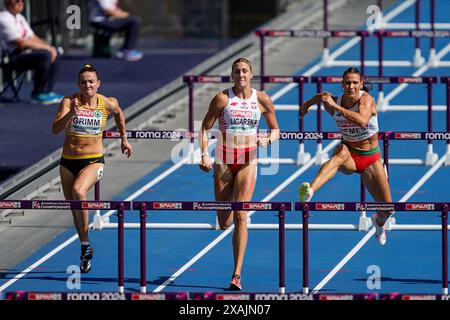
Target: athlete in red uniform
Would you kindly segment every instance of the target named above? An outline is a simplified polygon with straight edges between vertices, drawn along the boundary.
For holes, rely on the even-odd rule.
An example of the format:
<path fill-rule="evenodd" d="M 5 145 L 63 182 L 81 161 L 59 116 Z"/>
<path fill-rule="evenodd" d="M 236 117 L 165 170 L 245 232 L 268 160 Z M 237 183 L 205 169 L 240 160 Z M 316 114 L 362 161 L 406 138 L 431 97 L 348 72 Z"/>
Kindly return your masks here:
<path fill-rule="evenodd" d="M 251 80 L 253 76 L 251 62 L 244 58 L 239 58 L 232 64 L 232 77 L 234 86 L 217 94 L 211 102 L 207 113 L 202 124 L 200 139 L 201 157 L 200 168 L 208 173 L 214 166 L 214 179 L 215 199 L 219 201 L 251 201 L 256 181 L 257 169 L 257 146 L 266 147 L 279 138 L 279 131 L 273 104 L 268 95 L 251 88 Z M 248 238 L 247 221 L 247 211 L 218 211 L 217 215 L 219 223 L 221 229 L 226 229 L 234 222 L 235 229 L 233 235 L 234 270 L 230 286 L 231 290 L 241 290 L 241 275 L 243 260 Z M 216 146 L 215 153 L 215 163 L 213 167 L 208 151 L 208 140 L 207 131 L 211 129 L 218 118 L 219 127 L 222 134 Z M 261 113 L 264 118 L 270 131 L 269 135 L 259 138 L 257 130 Z"/>
<path fill-rule="evenodd" d="M 323 164 L 310 186 L 308 182 L 302 183 L 299 189 L 300 200 L 304 202 L 310 201 L 314 193 L 335 175 L 339 171 L 345 174 L 360 173 L 365 185 L 376 202 L 392 202 L 388 180 L 381 160 L 378 142 L 378 126 L 376 105 L 373 97 L 368 94 L 368 90 L 363 81 L 362 76 L 357 68 L 350 68 L 344 71 L 342 85 L 344 94 L 338 98 L 326 92 L 317 94 L 301 106 L 301 116 L 305 115 L 311 106 L 323 102 L 325 108 L 333 117 L 342 134 L 342 143 L 336 147 L 332 158 Z M 381 211 L 371 217 L 373 223 L 376 228 L 376 236 L 381 245 L 386 244 L 386 234 L 384 228 L 385 223 L 393 212 Z"/>

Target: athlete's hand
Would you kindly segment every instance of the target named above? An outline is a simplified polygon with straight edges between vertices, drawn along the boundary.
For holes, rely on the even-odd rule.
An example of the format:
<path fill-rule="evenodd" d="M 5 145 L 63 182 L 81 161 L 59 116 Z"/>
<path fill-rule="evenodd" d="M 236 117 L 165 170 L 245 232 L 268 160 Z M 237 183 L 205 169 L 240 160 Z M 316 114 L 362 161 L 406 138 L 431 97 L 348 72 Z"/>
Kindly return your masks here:
<path fill-rule="evenodd" d="M 77 113 L 79 109 L 79 102 L 77 98 L 72 98 L 70 101 L 70 106 L 71 110 L 74 114 L 78 114 Z"/>
<path fill-rule="evenodd" d="M 334 101 L 331 95 L 332 94 L 330 94 L 326 92 L 327 93 L 325 93 L 321 95 L 321 99 L 322 103 L 324 103 L 331 106 L 333 105 Z"/>
<path fill-rule="evenodd" d="M 258 137 L 257 141 L 257 145 L 261 147 L 266 147 L 271 144 L 271 140 L 266 136 L 261 136 L 263 137 Z"/>
<path fill-rule="evenodd" d="M 306 103 L 303 103 L 300 108 L 300 118 L 303 118 L 309 111 L 309 106 L 306 105 Z"/>
<path fill-rule="evenodd" d="M 122 139 L 121 147 L 122 153 L 123 155 L 124 153 L 127 157 L 128 159 L 131 155 L 132 153 L 132 147 L 128 141 L 127 139 Z"/>
<path fill-rule="evenodd" d="M 205 155 L 201 157 L 201 160 L 199 165 L 200 169 L 206 172 L 208 172 L 212 169 L 212 165 L 211 160 L 209 156 L 210 155 Z"/>
<path fill-rule="evenodd" d="M 333 107 L 334 105 L 333 95 L 331 93 L 324 91 L 326 92 L 319 93 L 320 101 L 324 104 L 325 104 L 330 107 Z"/>

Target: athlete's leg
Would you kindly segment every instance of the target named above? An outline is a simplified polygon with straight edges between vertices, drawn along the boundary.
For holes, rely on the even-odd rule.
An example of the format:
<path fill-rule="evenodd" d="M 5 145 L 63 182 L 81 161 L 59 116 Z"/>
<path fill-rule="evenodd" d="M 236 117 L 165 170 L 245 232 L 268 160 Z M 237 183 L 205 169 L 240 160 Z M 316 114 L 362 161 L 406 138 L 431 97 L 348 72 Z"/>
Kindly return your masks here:
<path fill-rule="evenodd" d="M 78 200 L 83 201 L 87 200 L 87 194 L 99 179 L 99 170 L 102 170 L 104 164 L 100 163 L 95 163 L 87 166 L 82 170 L 76 178 L 73 185 L 72 194 L 74 200 Z M 80 242 L 89 242 L 88 230 L 89 228 L 89 221 L 88 210 L 75 210 L 76 219 L 80 233 Z"/>
<path fill-rule="evenodd" d="M 319 171 L 311 184 L 311 187 L 315 192 L 319 189 L 328 181 L 335 176 L 338 170 L 345 174 L 351 174 L 356 171 L 356 167 L 355 163 L 352 158 L 348 149 L 344 144 L 339 144 L 334 150 L 332 158 L 325 162 L 321 167 Z"/>
<path fill-rule="evenodd" d="M 60 172 L 61 183 L 64 196 L 66 200 L 74 200 L 72 191 L 73 189 L 73 185 L 76 178 L 77 177 L 68 170 L 68 169 L 61 165 L 59 170 Z M 79 237 L 81 237 L 81 233 L 79 228 L 79 224 L 77 220 L 77 217 L 75 213 L 75 210 L 72 210 L 72 214 L 75 228 Z"/>
<path fill-rule="evenodd" d="M 226 164 L 218 164 L 214 163 L 214 185 L 215 197 L 216 201 L 233 201 L 233 186 L 234 179 L 233 175 L 231 171 Z M 220 229 L 224 230 L 228 228 L 233 222 L 232 211 L 218 211 L 217 216 Z"/>
<path fill-rule="evenodd" d="M 233 215 L 233 219 L 235 227 L 233 235 L 234 270 L 234 274 L 241 275 L 244 256 L 247 244 L 248 236 L 247 220 L 248 212 L 246 211 L 236 211 Z M 251 201 L 256 181 L 256 164 L 247 164 L 236 174 L 234 184 L 234 201 Z"/>
<path fill-rule="evenodd" d="M 381 159 L 379 159 L 376 161 L 367 168 L 364 171 L 361 175 L 364 183 L 370 194 L 371 194 L 375 201 L 380 202 L 392 202 L 392 198 L 389 184 Z M 379 211 L 377 218 L 378 225 L 380 226 L 384 225 L 385 222 L 393 212 L 385 211 Z"/>

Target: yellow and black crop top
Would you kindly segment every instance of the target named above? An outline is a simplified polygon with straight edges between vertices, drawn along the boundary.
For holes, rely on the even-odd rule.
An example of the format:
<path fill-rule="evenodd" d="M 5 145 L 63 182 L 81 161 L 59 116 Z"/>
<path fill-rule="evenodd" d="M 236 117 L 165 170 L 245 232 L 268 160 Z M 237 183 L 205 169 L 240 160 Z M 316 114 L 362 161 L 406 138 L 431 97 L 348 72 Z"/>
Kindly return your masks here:
<path fill-rule="evenodd" d="M 66 134 L 80 137 L 102 137 L 102 134 L 105 127 L 108 115 L 105 104 L 105 97 L 97 93 L 98 98 L 97 103 L 97 109 L 89 109 L 84 105 L 80 105 L 77 113 L 73 115 L 71 120 L 65 131 Z M 80 94 L 77 94 L 77 99 L 81 102 Z"/>

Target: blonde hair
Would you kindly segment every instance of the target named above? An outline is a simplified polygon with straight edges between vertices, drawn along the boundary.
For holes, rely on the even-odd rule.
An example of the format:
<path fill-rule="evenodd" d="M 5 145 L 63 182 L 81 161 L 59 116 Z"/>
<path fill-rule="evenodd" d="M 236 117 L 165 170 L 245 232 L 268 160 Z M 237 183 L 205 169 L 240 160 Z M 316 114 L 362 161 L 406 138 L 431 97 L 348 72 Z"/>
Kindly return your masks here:
<path fill-rule="evenodd" d="M 234 67 L 237 63 L 241 63 L 241 62 L 245 63 L 250 67 L 250 71 L 253 72 L 252 67 L 252 63 L 247 59 L 242 57 L 240 58 L 239 58 L 233 62 L 232 67 L 232 71 L 233 73 Z"/>

